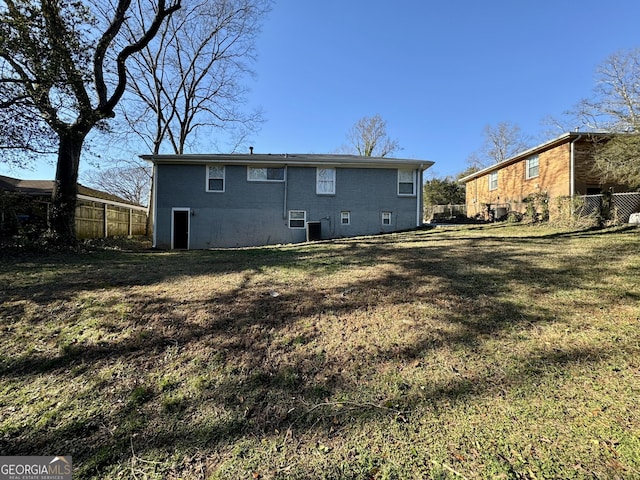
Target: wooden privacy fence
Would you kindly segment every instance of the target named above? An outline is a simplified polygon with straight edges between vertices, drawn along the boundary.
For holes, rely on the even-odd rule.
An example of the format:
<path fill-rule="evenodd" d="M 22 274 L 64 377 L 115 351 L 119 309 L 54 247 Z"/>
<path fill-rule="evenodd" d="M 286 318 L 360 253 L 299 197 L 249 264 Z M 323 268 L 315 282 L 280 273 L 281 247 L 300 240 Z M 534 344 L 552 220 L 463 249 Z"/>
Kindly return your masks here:
<path fill-rule="evenodd" d="M 103 201 L 95 201 L 90 197 L 86 197 L 79 195 L 76 210 L 76 231 L 78 239 L 101 238 L 119 236 L 143 236 L 147 234 L 147 208 L 138 206 Z"/>

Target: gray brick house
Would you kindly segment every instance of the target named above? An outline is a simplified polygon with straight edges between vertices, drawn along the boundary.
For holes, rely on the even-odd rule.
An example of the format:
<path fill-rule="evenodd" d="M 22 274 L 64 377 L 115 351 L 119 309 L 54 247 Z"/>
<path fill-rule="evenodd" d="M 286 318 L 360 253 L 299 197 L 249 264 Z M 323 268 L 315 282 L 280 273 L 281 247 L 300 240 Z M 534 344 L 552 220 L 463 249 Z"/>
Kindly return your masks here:
<path fill-rule="evenodd" d="M 152 196 L 153 245 L 165 249 L 175 248 L 198 249 L 265 245 L 302 242 L 308 240 L 337 238 L 397 231 L 414 228 L 422 223 L 422 173 L 434 163 L 421 160 L 364 157 L 349 155 L 288 154 L 281 155 L 260 154 L 189 154 L 185 155 L 143 155 L 142 158 L 153 163 L 154 186 Z"/>

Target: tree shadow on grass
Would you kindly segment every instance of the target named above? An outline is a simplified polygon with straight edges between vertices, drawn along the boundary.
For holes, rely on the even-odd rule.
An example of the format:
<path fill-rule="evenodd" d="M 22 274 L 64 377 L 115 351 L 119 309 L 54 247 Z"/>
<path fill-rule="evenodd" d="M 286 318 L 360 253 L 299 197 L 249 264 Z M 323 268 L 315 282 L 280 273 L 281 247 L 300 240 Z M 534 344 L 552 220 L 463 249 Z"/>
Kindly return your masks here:
<path fill-rule="evenodd" d="M 464 370 L 441 372 L 425 385 L 404 385 L 399 375 L 385 384 L 373 379 L 383 368 L 399 369 L 418 362 L 416 368 L 444 349 L 464 350 L 468 356 L 481 356 L 483 345 L 515 329 L 525 331 L 539 324 L 570 321 L 562 313 L 543 305 L 516 303 L 509 294 L 516 285 L 534 292 L 558 292 L 574 290 L 577 281 L 584 281 L 601 253 L 597 249 L 578 256 L 561 256 L 562 246 L 532 254 L 521 249 L 522 238 L 463 238 L 441 245 L 435 235 L 406 246 L 378 239 L 372 242 L 359 240 L 326 244 L 276 249 L 147 255 L 109 254 L 92 261 L 34 264 L 16 268 L 23 275 L 39 277 L 39 282 L 19 281 L 3 293 L 0 313 L 16 320 L 26 313 L 14 302 L 26 294 L 43 309 L 62 298 L 71 303 L 80 292 L 151 285 L 187 276 L 243 274 L 242 282 L 222 294 L 182 299 L 159 294 L 152 298 L 134 290 L 127 295 L 128 315 L 118 323 L 122 333 L 99 342 L 90 338 L 71 344 L 56 352 L 27 352 L 23 355 L 2 359 L 0 377 L 24 389 L 37 378 L 64 382 L 69 376 L 82 377 L 84 387 L 73 394 L 93 412 L 57 425 L 54 415 L 49 422 L 36 422 L 23 429 L 10 429 L 0 437 L 0 450 L 8 454 L 32 454 L 60 448 L 73 455 L 81 476 L 99 475 L 107 468 L 156 451 L 170 452 L 227 447 L 239 439 L 290 431 L 299 436 L 311 429 L 332 430 L 337 418 L 368 420 L 406 418 L 414 409 L 460 401 L 482 395 L 500 395 L 515 384 L 533 382 L 550 367 L 561 369 L 573 364 L 596 364 L 612 354 L 608 345 L 585 347 L 570 345 L 555 351 L 515 352 L 508 362 L 512 370 Z M 284 267 L 301 271 L 309 277 L 385 265 L 383 273 L 320 289 L 301 281 L 292 281 L 288 288 L 263 272 Z M 389 331 L 397 331 L 399 341 L 370 346 L 361 330 L 355 334 L 346 323 L 356 315 L 370 315 L 382 323 L 386 311 L 391 311 Z M 405 331 L 395 325 L 404 311 L 420 316 Z M 69 414 L 71 400 L 62 398 L 57 413 L 62 417 Z M 329 347 L 327 331 L 342 334 L 344 339 Z M 435 308 L 430 318 L 421 318 L 420 306 Z M 541 256 L 558 257 L 552 266 L 539 260 Z M 118 375 L 112 364 L 121 363 L 126 372 Z M 44 275 L 57 268 L 63 272 Z M 558 243 L 571 237 L 556 237 Z"/>

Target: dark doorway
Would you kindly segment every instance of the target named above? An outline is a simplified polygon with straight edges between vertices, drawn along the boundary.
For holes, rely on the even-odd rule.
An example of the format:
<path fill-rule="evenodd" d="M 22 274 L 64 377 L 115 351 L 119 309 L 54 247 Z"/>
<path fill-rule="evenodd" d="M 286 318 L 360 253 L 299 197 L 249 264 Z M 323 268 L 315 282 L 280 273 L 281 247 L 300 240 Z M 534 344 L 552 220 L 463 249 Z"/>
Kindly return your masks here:
<path fill-rule="evenodd" d="M 314 241 L 321 240 L 322 236 L 321 231 L 321 222 L 307 222 L 307 241 Z"/>
<path fill-rule="evenodd" d="M 189 210 L 173 210 L 173 249 L 188 249 L 189 245 Z"/>

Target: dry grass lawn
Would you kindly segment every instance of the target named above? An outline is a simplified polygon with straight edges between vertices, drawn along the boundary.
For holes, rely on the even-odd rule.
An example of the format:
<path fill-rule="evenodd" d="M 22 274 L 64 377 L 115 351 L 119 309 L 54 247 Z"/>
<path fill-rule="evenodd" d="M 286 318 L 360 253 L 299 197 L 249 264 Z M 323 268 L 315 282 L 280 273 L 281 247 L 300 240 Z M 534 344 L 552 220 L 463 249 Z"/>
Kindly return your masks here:
<path fill-rule="evenodd" d="M 309 244 L 234 250 L 159 252 L 142 249 L 94 249 L 78 254 L 0 256 L 0 451 L 4 455 L 73 455 L 74 478 L 263 479 L 447 479 L 640 478 L 640 229 L 632 227 L 575 232 L 541 227 L 496 225 L 483 227 L 457 227 Z"/>

